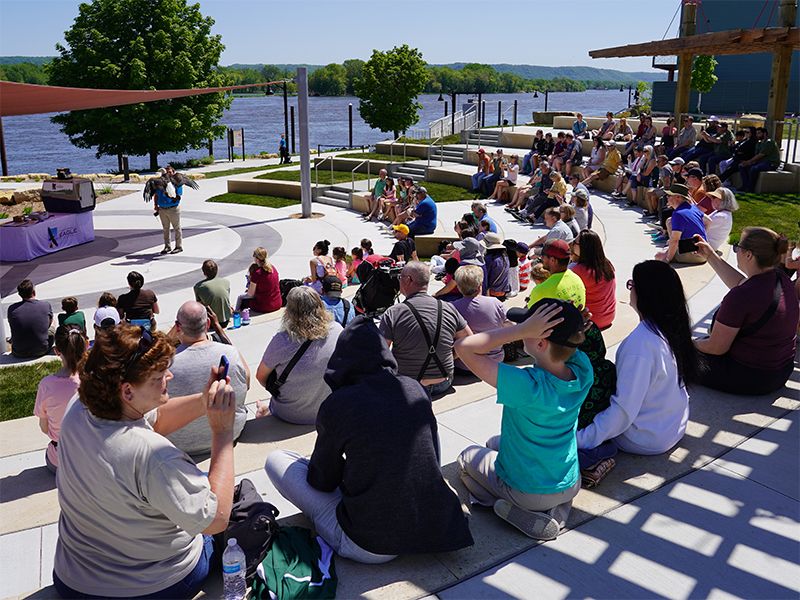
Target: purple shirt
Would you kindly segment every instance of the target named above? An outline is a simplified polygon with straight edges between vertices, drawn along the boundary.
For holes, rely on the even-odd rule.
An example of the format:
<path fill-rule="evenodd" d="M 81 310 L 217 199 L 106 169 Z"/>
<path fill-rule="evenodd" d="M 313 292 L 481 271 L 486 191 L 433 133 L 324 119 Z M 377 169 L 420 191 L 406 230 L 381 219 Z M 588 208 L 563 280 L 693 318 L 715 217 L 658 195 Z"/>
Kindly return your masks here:
<path fill-rule="evenodd" d="M 477 333 L 502 327 L 506 320 L 502 303 L 494 297 L 480 295 L 472 298 L 463 297 L 451 302 L 452 306 L 463 316 L 473 333 Z M 503 359 L 504 353 L 502 347 L 498 347 L 485 355 L 500 363 Z M 460 368 L 466 369 L 462 362 L 457 359 L 455 364 Z"/>

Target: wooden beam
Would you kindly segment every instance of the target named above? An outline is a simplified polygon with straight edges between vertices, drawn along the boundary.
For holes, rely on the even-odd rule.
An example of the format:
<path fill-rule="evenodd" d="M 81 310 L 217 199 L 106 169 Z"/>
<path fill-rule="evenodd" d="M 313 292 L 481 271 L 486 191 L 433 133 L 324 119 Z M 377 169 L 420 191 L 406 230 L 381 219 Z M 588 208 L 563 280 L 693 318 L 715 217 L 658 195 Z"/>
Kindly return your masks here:
<path fill-rule="evenodd" d="M 780 148 L 780 142 L 782 135 L 788 96 L 792 50 L 790 46 L 783 45 L 776 48 L 773 54 L 767 112 L 766 126 L 772 137 L 776 140 Z M 779 17 L 781 23 L 786 27 L 787 33 L 796 20 L 797 8 L 797 0 L 781 0 Z"/>
<path fill-rule="evenodd" d="M 593 58 L 612 58 L 642 56 L 669 56 L 685 54 L 703 54 L 714 55 L 747 54 L 763 52 L 774 52 L 777 46 L 785 46 L 791 49 L 800 49 L 800 27 L 774 27 L 769 28 L 745 30 L 741 29 L 695 35 L 690 36 L 590 51 L 589 55 Z"/>

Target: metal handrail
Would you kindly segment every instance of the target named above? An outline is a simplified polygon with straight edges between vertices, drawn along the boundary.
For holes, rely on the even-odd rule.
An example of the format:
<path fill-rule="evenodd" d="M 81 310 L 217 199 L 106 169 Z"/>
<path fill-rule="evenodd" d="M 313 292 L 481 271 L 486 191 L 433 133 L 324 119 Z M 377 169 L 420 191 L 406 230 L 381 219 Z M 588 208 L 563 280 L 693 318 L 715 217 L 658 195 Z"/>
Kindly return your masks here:
<path fill-rule="evenodd" d="M 319 161 L 315 163 L 314 167 L 315 175 L 315 189 L 319 188 L 319 168 L 325 161 L 329 160 L 331 167 L 331 185 L 333 185 L 333 170 L 334 165 L 333 156 L 329 156 L 323 158 Z"/>
<path fill-rule="evenodd" d="M 501 126 L 500 130 L 501 136 L 506 126 L 502 123 L 506 120 L 506 116 L 510 110 L 513 114 L 514 107 L 513 103 L 501 112 Z M 517 124 L 512 121 L 511 128 L 512 133 L 516 125 Z"/>
<path fill-rule="evenodd" d="M 370 169 L 370 159 L 366 159 L 359 163 L 351 172 L 351 189 L 354 194 L 355 190 L 355 173 L 362 165 L 367 164 L 367 184 L 368 190 L 371 186 L 370 185 L 371 176 Z"/>
<path fill-rule="evenodd" d="M 436 144 L 436 143 L 442 141 L 444 136 L 439 136 L 429 145 L 427 155 L 427 168 L 430 168 L 430 161 L 432 149 Z M 441 159 L 440 167 L 443 162 L 440 152 L 440 161 Z M 443 149 L 443 142 L 442 144 L 442 151 Z"/>

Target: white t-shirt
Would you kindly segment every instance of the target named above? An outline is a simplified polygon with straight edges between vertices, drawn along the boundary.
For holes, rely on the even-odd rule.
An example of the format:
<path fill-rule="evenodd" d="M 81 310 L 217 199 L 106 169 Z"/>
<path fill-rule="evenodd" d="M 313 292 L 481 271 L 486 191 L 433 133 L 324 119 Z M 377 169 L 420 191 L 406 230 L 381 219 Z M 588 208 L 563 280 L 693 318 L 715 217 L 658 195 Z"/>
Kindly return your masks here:
<path fill-rule="evenodd" d="M 509 164 L 506 173 L 506 177 L 512 184 L 516 183 L 519 171 L 519 164 Z"/>
<path fill-rule="evenodd" d="M 54 569 L 60 579 L 74 590 L 95 596 L 146 595 L 166 589 L 185 578 L 196 565 L 203 548 L 202 532 L 213 522 L 217 508 L 217 499 L 206 476 L 188 456 L 155 431 L 145 418 L 134 421 L 113 421 L 94 417 L 76 396 L 68 407 L 62 423 L 59 442 L 59 466 L 56 478 L 61 513 Z"/>
<path fill-rule="evenodd" d="M 640 323 L 622 343 L 616 353 L 617 388 L 609 407 L 597 415 L 591 424 L 577 432 L 578 447 L 582 449 L 594 448 L 612 438 L 623 451 L 635 454 L 651 455 L 663 453 L 672 447 L 683 437 L 689 415 L 689 396 L 685 386 L 680 384 L 675 359 L 667 342 L 644 323 Z"/>
<path fill-rule="evenodd" d="M 724 210 L 717 210 L 708 215 L 710 222 L 706 220 L 706 229 L 707 241 L 714 250 L 718 250 L 720 246 L 727 242 L 730 233 L 732 228 L 732 212 Z"/>

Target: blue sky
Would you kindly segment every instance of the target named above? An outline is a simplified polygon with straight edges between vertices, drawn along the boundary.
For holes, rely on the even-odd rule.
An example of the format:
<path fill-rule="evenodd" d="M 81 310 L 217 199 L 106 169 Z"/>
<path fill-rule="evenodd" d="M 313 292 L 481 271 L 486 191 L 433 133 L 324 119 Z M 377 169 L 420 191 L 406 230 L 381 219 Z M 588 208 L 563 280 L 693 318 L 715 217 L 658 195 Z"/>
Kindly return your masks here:
<path fill-rule="evenodd" d="M 429 63 L 468 62 L 534 64 L 550 66 L 582 65 L 631 71 L 650 69 L 650 58 L 608 59 L 592 60 L 587 50 L 661 39 L 680 1 L 676 0 L 641 0 L 634 4 L 626 0 L 532 0 L 528 2 L 493 0 L 406 0 L 391 2 L 380 0 L 336 0 L 318 1 L 296 0 L 200 0 L 202 11 L 216 20 L 214 31 L 222 35 L 226 48 L 221 63 L 297 63 L 324 64 L 352 58 L 367 59 L 373 48 L 384 49 L 404 43 L 419 48 Z M 78 0 L 0 0 L 0 55 L 54 55 L 54 44 L 63 40 L 63 31 L 69 27 L 78 11 Z M 676 33 L 677 18 L 669 33 Z"/>

